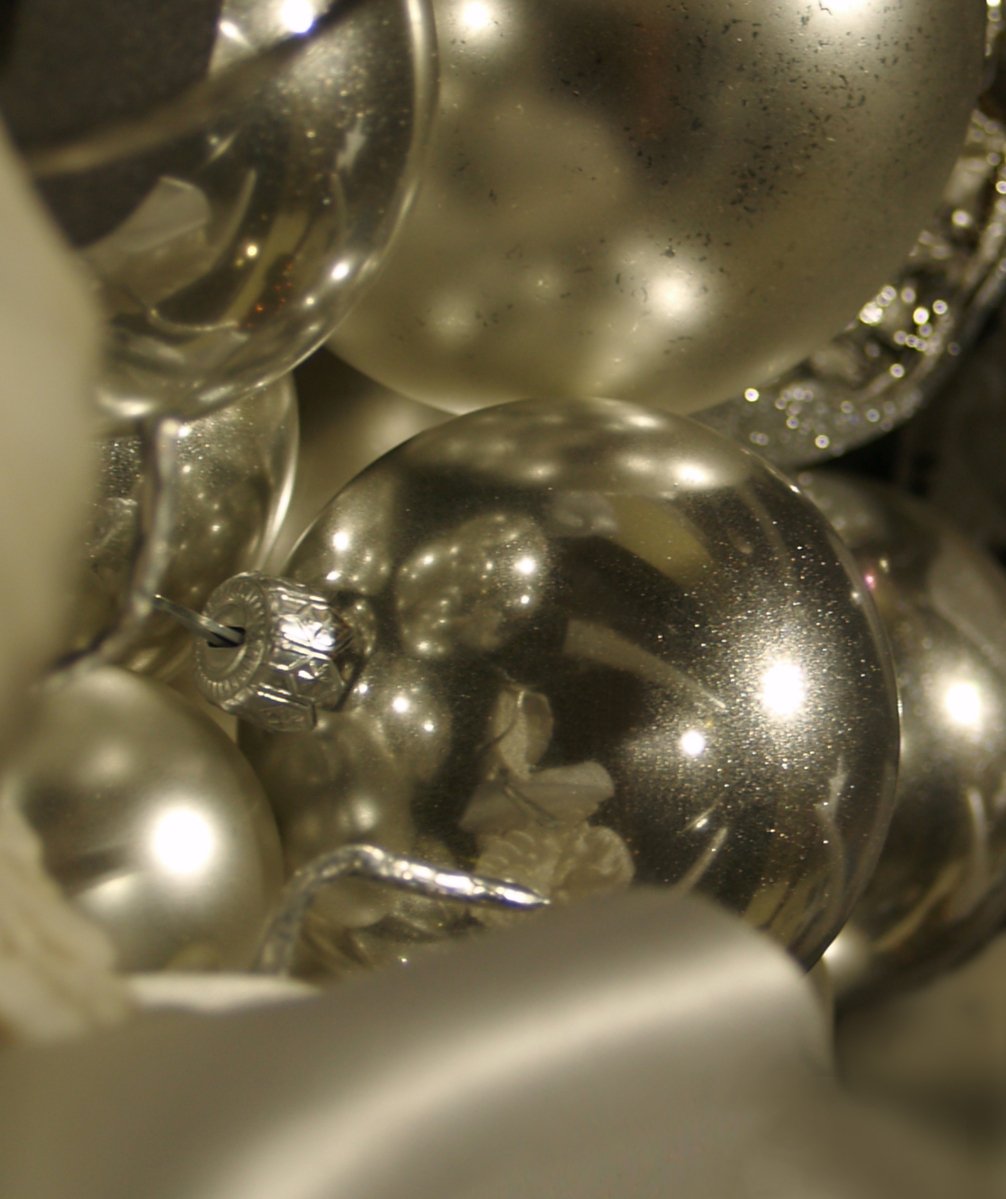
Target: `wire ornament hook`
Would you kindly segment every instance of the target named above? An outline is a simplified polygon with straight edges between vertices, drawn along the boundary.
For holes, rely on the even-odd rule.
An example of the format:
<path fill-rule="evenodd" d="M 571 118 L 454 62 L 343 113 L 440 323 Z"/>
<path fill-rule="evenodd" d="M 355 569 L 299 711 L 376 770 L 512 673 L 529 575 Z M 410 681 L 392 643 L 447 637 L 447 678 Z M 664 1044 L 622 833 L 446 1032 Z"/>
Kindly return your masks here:
<path fill-rule="evenodd" d="M 300 933 L 309 909 L 320 890 L 332 883 L 348 877 L 356 877 L 433 898 L 530 911 L 549 906 L 550 900 L 531 889 L 513 882 L 440 867 L 418 859 L 392 854 L 376 845 L 352 844 L 344 846 L 305 865 L 292 876 L 280 898 L 279 905 L 263 936 L 253 970 L 257 973 L 286 975 L 290 973 Z"/>

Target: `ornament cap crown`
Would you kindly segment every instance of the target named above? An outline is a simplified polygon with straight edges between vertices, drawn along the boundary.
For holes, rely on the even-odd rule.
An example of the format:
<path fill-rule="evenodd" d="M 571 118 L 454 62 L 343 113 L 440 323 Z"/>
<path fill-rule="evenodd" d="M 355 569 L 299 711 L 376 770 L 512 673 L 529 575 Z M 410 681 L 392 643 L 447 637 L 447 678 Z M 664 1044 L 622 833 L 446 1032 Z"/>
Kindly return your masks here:
<path fill-rule="evenodd" d="M 351 627 L 333 611 L 326 599 L 298 583 L 253 572 L 238 574 L 217 587 L 207 602 L 203 616 L 216 623 L 242 632 L 240 645 L 197 643 L 195 654 L 195 676 L 198 689 L 209 702 L 234 715 L 274 732 L 307 732 L 316 725 L 318 708 L 334 708 L 342 699 L 350 684 L 351 663 L 346 652 L 353 638 Z"/>

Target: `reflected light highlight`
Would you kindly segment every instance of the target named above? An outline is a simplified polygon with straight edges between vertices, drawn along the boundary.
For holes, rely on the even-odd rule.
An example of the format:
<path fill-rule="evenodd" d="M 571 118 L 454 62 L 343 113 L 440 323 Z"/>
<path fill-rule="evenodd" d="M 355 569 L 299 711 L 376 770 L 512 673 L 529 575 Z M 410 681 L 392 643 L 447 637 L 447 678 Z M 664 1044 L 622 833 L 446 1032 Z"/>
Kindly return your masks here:
<path fill-rule="evenodd" d="M 803 669 L 795 663 L 783 660 L 773 664 L 764 674 L 760 693 L 762 704 L 771 715 L 785 718 L 795 715 L 804 705 L 806 698 L 806 682 Z"/>
<path fill-rule="evenodd" d="M 152 851 L 161 867 L 171 874 L 184 877 L 197 874 L 204 870 L 213 858 L 217 843 L 215 831 L 204 815 L 196 809 L 188 806 L 180 806 L 167 809 L 157 820 L 152 831 L 151 844 Z"/>
<path fill-rule="evenodd" d="M 694 758 L 700 756 L 706 748 L 706 738 L 698 729 L 692 729 L 685 732 L 681 737 L 679 743 L 683 753 L 689 757 Z"/>
<path fill-rule="evenodd" d="M 483 0 L 471 0 L 462 7 L 460 15 L 461 24 L 467 32 L 472 33 L 484 32 L 494 23 L 495 15 L 494 8 Z"/>
<path fill-rule="evenodd" d="M 948 686 L 944 694 L 943 705 L 948 719 L 955 725 L 961 728 L 974 730 L 980 725 L 983 713 L 982 697 L 978 688 L 974 683 L 967 681 L 958 681 Z"/>

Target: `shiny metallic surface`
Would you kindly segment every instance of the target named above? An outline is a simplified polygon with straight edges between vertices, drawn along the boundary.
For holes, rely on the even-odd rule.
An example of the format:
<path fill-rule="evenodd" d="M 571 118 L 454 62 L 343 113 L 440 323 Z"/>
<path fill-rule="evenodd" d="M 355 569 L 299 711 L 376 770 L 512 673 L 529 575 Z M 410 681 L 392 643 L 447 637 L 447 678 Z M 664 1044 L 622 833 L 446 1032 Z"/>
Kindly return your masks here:
<path fill-rule="evenodd" d="M 872 864 L 888 819 L 898 744 L 893 680 L 871 607 L 849 558 L 825 522 L 788 482 L 752 456 L 690 421 L 615 401 L 530 401 L 476 413 L 429 430 L 387 455 L 341 492 L 304 537 L 284 573 L 323 595 L 353 623 L 370 619 L 369 654 L 342 706 L 321 714 L 314 733 L 274 736 L 243 726 L 240 739 L 274 803 L 291 867 L 340 844 L 365 841 L 438 864 L 516 881 L 560 901 L 646 882 L 676 885 L 716 897 L 812 962 L 836 932 Z M 332 971 L 408 956 L 417 947 L 498 919 L 498 914 L 449 911 L 434 901 L 388 894 L 331 903 L 316 942 Z"/>
<path fill-rule="evenodd" d="M 0 802 L 15 804 L 41 838 L 46 866 L 74 904 L 104 928 L 117 948 L 119 967 L 128 971 L 241 969 L 250 965 L 267 913 L 281 882 L 280 853 L 274 821 L 254 773 L 225 735 L 165 686 L 121 670 L 104 667 L 43 691 L 30 734 L 0 778 Z"/>
<path fill-rule="evenodd" d="M 853 551 L 873 594 L 893 651 L 902 708 L 901 756 L 895 812 L 879 865 L 845 928 L 826 957 L 840 997 L 924 980 L 969 953 L 996 930 L 1006 912 L 1006 580 L 996 564 L 926 506 L 896 491 L 820 472 L 800 479 Z"/>
<path fill-rule="evenodd" d="M 198 611 L 214 587 L 237 572 L 259 566 L 286 511 L 292 484 L 298 440 L 296 397 L 290 379 L 284 379 L 181 427 L 173 472 L 175 512 L 166 549 L 170 563 L 160 585 L 168 598 Z M 98 444 L 100 463 L 97 492 L 90 517 L 67 645 L 72 652 L 83 648 L 104 628 L 114 623 L 130 576 L 144 488 L 144 455 L 140 436 L 107 437 Z M 151 615 L 131 644 L 124 662 L 129 668 L 162 675 L 171 674 L 190 648 L 191 636 L 163 612 Z"/>
<path fill-rule="evenodd" d="M 311 730 L 316 724 L 318 706 L 336 707 L 349 685 L 353 663 L 349 655 L 352 637 L 349 626 L 332 612 L 325 600 L 302 585 L 245 572 L 222 583 L 209 598 L 205 612 L 209 620 L 239 631 L 242 639 L 235 645 L 199 639 L 194 650 L 194 675 L 197 688 L 209 702 L 230 713 L 277 732 Z"/>
<path fill-rule="evenodd" d="M 840 455 L 889 431 L 912 417 L 946 379 L 1000 297 L 1006 280 L 1006 126 L 976 109 L 971 120 L 967 140 L 945 188 L 940 208 L 928 222 L 903 266 L 858 313 L 845 331 L 779 378 L 760 385 L 701 414 L 702 421 L 784 467 L 806 465 Z"/>
<path fill-rule="evenodd" d="M 610 396 L 686 411 L 708 407 L 788 368 L 838 331 L 898 266 L 939 199 L 981 87 L 986 8 L 982 0 L 858 0 L 832 4 L 792 0 L 706 0 L 701 4 L 591 0 L 434 0 L 442 79 L 429 159 L 416 201 L 373 289 L 350 312 L 330 343 L 349 362 L 403 394 L 456 412 L 535 395 Z"/>
<path fill-rule="evenodd" d="M 246 92 L 222 98 L 199 130 L 133 157 L 152 179 L 146 197 L 111 233 L 83 248 L 108 324 L 109 358 L 99 397 L 105 410 L 118 419 L 164 410 L 189 417 L 279 376 L 325 338 L 371 273 L 412 191 L 433 89 L 431 23 L 425 0 L 371 0 L 349 6 L 342 18 Z M 226 0 L 210 65 L 210 76 L 292 36 L 306 35 L 330 6 L 322 0 Z M 67 177 L 68 186 L 101 187 L 101 172 Z"/>

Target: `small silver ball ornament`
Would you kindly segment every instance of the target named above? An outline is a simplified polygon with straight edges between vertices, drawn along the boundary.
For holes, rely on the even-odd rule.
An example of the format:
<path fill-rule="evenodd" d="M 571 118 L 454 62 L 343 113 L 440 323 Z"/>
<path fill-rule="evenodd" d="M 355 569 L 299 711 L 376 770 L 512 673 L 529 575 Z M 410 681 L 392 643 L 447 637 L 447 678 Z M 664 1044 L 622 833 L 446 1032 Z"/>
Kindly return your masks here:
<path fill-rule="evenodd" d="M 119 968 L 128 971 L 242 969 L 250 965 L 269 909 L 283 880 L 276 826 L 259 783 L 235 746 L 215 725 L 161 683 L 114 668 L 102 668 L 51 683 L 42 693 L 29 735 L 0 778 L 0 802 L 16 805 L 42 842 L 45 865 L 73 903 L 106 931 L 117 949 Z"/>
<path fill-rule="evenodd" d="M 705 0 L 700 4 L 566 0 L 434 0 L 442 79 L 428 158 L 416 199 L 376 281 L 336 330 L 331 343 L 348 362 L 401 393 L 454 412 L 538 395 L 613 396 L 686 412 L 712 405 L 793 365 L 838 331 L 899 265 L 939 199 L 980 90 L 986 17 L 983 0 L 870 0 L 828 5 L 796 0 Z"/>
<path fill-rule="evenodd" d="M 855 554 L 872 593 L 892 647 L 901 701 L 901 750 L 894 817 L 878 865 L 844 930 L 826 953 L 839 997 L 863 996 L 887 988 L 918 984 L 960 961 L 996 931 L 1006 912 L 1006 581 L 999 567 L 929 506 L 886 487 L 822 472 L 803 476 L 801 482 Z"/>
<path fill-rule="evenodd" d="M 291 867 L 344 843 L 366 842 L 438 864 L 513 881 L 560 900 L 647 882 L 693 888 L 720 900 L 812 962 L 840 927 L 876 856 L 888 819 L 897 750 L 897 715 L 886 647 L 851 560 L 823 519 L 785 479 L 754 457 L 688 420 L 614 401 L 529 401 L 474 413 L 421 434 L 378 461 L 337 495 L 305 535 L 283 573 L 322 597 L 360 633 L 355 679 L 338 706 L 320 711 L 313 731 L 281 734 L 243 724 L 239 739 L 270 795 Z M 377 893 L 360 885 L 326 899 L 328 967 L 337 970 L 407 956 L 412 947 L 506 918 L 483 908 L 476 917 L 422 897 Z"/>

